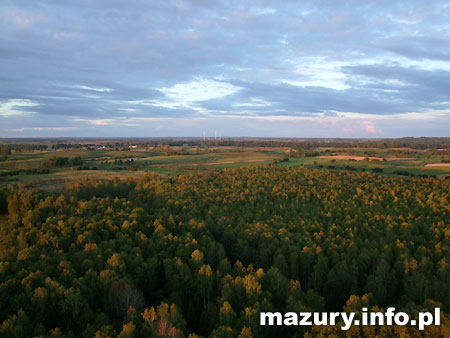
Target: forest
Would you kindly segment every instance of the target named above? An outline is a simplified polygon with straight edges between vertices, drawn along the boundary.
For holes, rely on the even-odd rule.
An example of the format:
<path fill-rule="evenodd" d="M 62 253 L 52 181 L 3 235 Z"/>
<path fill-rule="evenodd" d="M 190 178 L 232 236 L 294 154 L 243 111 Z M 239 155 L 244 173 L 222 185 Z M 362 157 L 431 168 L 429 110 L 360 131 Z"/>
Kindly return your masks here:
<path fill-rule="evenodd" d="M 140 178 L 80 181 L 59 192 L 48 193 L 29 188 L 15 190 L 4 188 L 0 191 L 0 337 L 330 337 L 373 337 L 377 336 L 450 337 L 450 223 L 450 180 L 418 177 L 385 176 L 367 172 L 338 171 L 264 165 L 225 169 L 213 172 L 166 177 L 150 173 Z M 412 326 L 353 327 L 348 331 L 340 331 L 339 326 L 297 327 L 261 327 L 258 314 L 262 311 L 361 311 L 362 306 L 381 312 L 391 305 L 414 316 L 420 311 L 441 307 L 441 326 L 429 326 L 423 332 Z"/>

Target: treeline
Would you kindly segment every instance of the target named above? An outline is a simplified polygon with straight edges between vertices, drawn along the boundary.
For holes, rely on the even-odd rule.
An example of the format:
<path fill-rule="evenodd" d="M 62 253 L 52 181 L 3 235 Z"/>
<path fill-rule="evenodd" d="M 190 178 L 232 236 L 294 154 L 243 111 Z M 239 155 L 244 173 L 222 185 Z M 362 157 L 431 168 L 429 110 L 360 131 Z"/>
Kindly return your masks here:
<path fill-rule="evenodd" d="M 46 160 L 41 164 L 39 168 L 26 169 L 8 170 L 0 172 L 0 177 L 9 176 L 14 176 L 18 175 L 22 173 L 29 175 L 46 174 L 50 174 L 50 169 L 64 167 L 78 166 L 77 169 L 80 170 L 84 170 L 89 169 L 89 166 L 82 166 L 84 162 L 81 157 L 77 156 L 72 158 L 62 157 L 53 157 Z"/>
<path fill-rule="evenodd" d="M 46 168 L 35 168 L 31 169 L 24 169 L 12 170 L 4 171 L 0 172 L 0 177 L 11 176 L 15 176 L 20 174 L 23 173 L 27 175 L 31 175 L 48 174 L 50 173 L 50 170 Z"/>
<path fill-rule="evenodd" d="M 38 143 L 23 143 L 25 144 L 17 143 L 11 143 L 13 144 L 8 144 L 0 145 L 0 156 L 5 154 L 6 152 L 6 155 L 10 155 L 11 151 L 20 152 L 25 152 L 42 151 L 47 150 L 48 146 L 44 144 Z"/>
<path fill-rule="evenodd" d="M 51 149 L 56 150 L 64 149 L 65 150 L 86 148 L 89 149 L 103 148 L 114 150 L 129 150 L 131 146 L 150 147 L 181 146 L 208 147 L 226 146 L 241 147 L 288 147 L 303 150 L 314 150 L 318 148 L 348 148 L 349 150 L 353 148 L 367 148 L 390 149 L 389 151 L 394 154 L 397 148 L 408 148 L 420 150 L 427 149 L 436 150 L 435 154 L 439 154 L 438 150 L 447 150 L 446 155 L 450 148 L 450 138 L 431 138 L 423 137 L 419 138 L 405 137 L 406 138 L 386 139 L 341 139 L 333 138 L 327 139 L 313 138 L 299 139 L 293 138 L 291 139 L 241 138 L 207 139 L 197 138 L 142 138 L 110 140 L 105 141 L 100 139 L 87 142 L 80 142 L 80 140 L 64 141 L 58 141 L 51 145 Z M 23 144 L 17 143 L 5 144 L 0 147 L 15 151 L 26 151 L 47 150 L 50 146 L 37 142 Z M 405 150 L 400 150 L 403 154 Z"/>
<path fill-rule="evenodd" d="M 198 145 L 217 146 L 255 147 L 288 147 L 305 150 L 320 148 L 369 148 L 380 148 L 378 149 L 399 148 L 426 149 L 450 149 L 450 138 L 402 138 L 398 139 L 365 140 L 353 139 L 311 139 L 299 140 L 293 139 L 287 140 L 279 139 L 275 140 L 267 139 L 258 140 L 248 139 L 236 139 L 214 140 L 199 141 Z M 178 145 L 171 142 L 165 141 L 170 145 Z"/>
<path fill-rule="evenodd" d="M 71 166 L 78 166 L 83 164 L 83 159 L 82 161 L 81 157 L 77 156 L 77 157 L 70 158 L 66 157 L 53 157 L 46 160 L 43 164 L 43 168 L 47 169 L 60 167 Z"/>
<path fill-rule="evenodd" d="M 4 160 L 5 159 L 10 155 L 11 155 L 11 149 L 9 147 L 5 146 L 0 146 L 0 159 Z"/>
<path fill-rule="evenodd" d="M 0 210 L 7 217 L 0 225 L 0 337 L 46 336 L 87 337 L 289 337 L 365 336 L 444 337 L 450 328 L 448 312 L 450 308 L 450 181 L 415 177 L 408 180 L 369 173 L 316 170 L 269 165 L 242 168 L 201 175 L 180 175 L 176 179 L 149 175 L 139 180 L 88 181 L 74 185 L 61 195 L 47 195 L 35 190 L 0 191 Z M 264 311 L 359 311 L 363 306 L 379 312 L 391 306 L 415 316 L 422 310 L 432 311 L 437 306 L 442 308 L 441 327 L 430 326 L 423 332 L 409 326 L 353 327 L 350 332 L 341 332 L 339 327 L 264 327 L 259 325 L 259 312 Z"/>
<path fill-rule="evenodd" d="M 450 138 L 421 138 L 405 137 L 407 138 L 369 140 L 365 139 L 294 139 L 273 139 L 243 138 L 210 139 L 192 138 L 180 139 L 162 138 L 129 140 L 123 144 L 137 144 L 147 146 L 157 146 L 161 144 L 165 144 L 171 146 L 181 146 L 186 144 L 190 146 L 207 146 L 211 147 L 220 146 L 251 147 L 290 147 L 304 149 L 313 149 L 321 147 L 350 148 L 379 148 L 381 149 L 394 148 L 431 149 L 450 149 Z"/>

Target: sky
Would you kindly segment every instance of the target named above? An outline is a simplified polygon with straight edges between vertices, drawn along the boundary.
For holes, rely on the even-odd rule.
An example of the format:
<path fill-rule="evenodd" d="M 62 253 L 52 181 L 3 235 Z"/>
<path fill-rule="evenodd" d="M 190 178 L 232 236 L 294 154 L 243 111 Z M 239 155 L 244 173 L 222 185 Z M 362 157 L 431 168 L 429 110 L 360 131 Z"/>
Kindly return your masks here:
<path fill-rule="evenodd" d="M 1 0 L 0 5 L 0 137 L 197 137 L 219 135 L 223 137 L 353 137 L 372 138 L 413 136 L 450 136 L 450 3 L 446 1 L 383 1 L 353 1 L 319 0 L 311 1 L 125 0 Z"/>

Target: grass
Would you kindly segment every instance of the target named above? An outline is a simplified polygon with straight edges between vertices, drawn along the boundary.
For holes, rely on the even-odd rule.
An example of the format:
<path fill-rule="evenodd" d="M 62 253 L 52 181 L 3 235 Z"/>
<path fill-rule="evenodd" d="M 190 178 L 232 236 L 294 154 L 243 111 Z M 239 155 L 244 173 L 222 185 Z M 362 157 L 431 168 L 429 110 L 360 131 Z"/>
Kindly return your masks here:
<path fill-rule="evenodd" d="M 44 162 L 53 157 L 81 157 L 84 162 L 83 166 L 95 167 L 99 170 L 79 170 L 75 167 L 52 168 L 50 174 L 36 174 L 28 175 L 23 172 L 17 175 L 0 177 L 0 186 L 17 185 L 31 185 L 46 190 L 56 190 L 84 178 L 107 179 L 114 177 L 123 178 L 140 176 L 147 172 L 152 172 L 163 175 L 176 175 L 203 172 L 252 165 L 263 165 L 275 162 L 285 157 L 285 148 L 254 148 L 230 147 L 214 148 L 214 152 L 200 152 L 194 147 L 171 147 L 170 151 L 187 151 L 188 155 L 167 155 L 156 149 L 143 149 L 128 151 L 90 150 L 62 150 L 54 151 L 13 153 L 8 160 L 0 162 L 0 172 L 38 168 L 42 168 Z M 400 156 L 411 158 L 407 160 L 398 160 L 381 162 L 345 160 L 334 160 L 329 158 L 309 157 L 291 157 L 287 162 L 277 162 L 278 166 L 306 167 L 312 169 L 322 167 L 326 169 L 330 164 L 342 171 L 347 166 L 353 166 L 359 171 L 365 170 L 370 172 L 373 167 L 379 167 L 383 169 L 383 175 L 392 175 L 395 170 L 402 170 L 413 174 L 444 175 L 450 174 L 450 167 L 424 167 L 424 164 L 435 163 L 440 163 L 442 157 L 425 150 L 409 150 L 409 154 Z M 391 156 L 388 149 L 377 149 L 353 148 L 353 156 L 365 156 L 370 154 L 379 157 Z M 334 154 L 349 154 L 349 149 L 337 149 L 332 149 Z M 139 167 L 139 171 L 130 170 L 135 166 Z M 321 155 L 326 155 L 324 148 Z M 132 163 L 124 163 L 132 159 Z M 115 163 L 116 160 L 123 163 Z"/>

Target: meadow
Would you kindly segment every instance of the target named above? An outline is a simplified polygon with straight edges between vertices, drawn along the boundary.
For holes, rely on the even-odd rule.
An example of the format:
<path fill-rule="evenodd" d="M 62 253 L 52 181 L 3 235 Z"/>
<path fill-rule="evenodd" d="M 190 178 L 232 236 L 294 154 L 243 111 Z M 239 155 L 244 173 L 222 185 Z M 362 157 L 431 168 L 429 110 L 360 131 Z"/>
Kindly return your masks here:
<path fill-rule="evenodd" d="M 122 147 L 115 149 L 97 146 L 72 148 L 12 150 L 9 155 L 0 161 L 0 187 L 16 187 L 20 185 L 49 191 L 62 189 L 67 185 L 87 179 L 103 179 L 139 177 L 146 173 L 154 173 L 171 176 L 190 173 L 202 173 L 244 166 L 257 166 L 270 164 L 278 166 L 303 167 L 310 169 L 341 170 L 364 172 L 369 171 L 384 175 L 412 176 L 419 175 L 433 176 L 444 178 L 450 175 L 449 150 L 398 148 L 365 148 L 316 147 L 305 154 L 296 148 L 294 142 L 293 146 L 261 146 L 257 144 L 243 146 L 199 145 L 174 145 L 160 144 L 151 147 L 143 145 Z M 80 159 L 76 164 L 66 163 L 59 165 L 51 165 L 51 161 L 57 159 Z"/>

